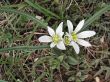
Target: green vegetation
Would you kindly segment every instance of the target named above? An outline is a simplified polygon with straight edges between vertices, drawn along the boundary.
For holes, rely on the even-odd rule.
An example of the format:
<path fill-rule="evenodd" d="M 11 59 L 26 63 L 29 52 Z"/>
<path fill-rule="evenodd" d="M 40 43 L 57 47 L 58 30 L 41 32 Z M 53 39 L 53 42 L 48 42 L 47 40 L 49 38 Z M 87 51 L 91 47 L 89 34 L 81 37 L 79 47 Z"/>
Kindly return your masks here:
<path fill-rule="evenodd" d="M 23 0 L 1 0 L 0 3 L 0 82 L 96 82 L 95 78 L 98 77 L 101 81 L 102 82 L 110 82 L 110 1 L 108 0 Z M 40 43 L 38 40 L 39 37 L 43 35 L 48 35 L 47 30 L 47 26 L 51 26 L 55 30 L 60 22 L 64 22 L 63 31 L 66 32 L 67 30 L 67 26 L 66 22 L 67 20 L 71 20 L 74 26 L 74 28 L 76 27 L 79 21 L 83 20 L 84 18 L 85 20 L 84 28 L 81 30 L 92 30 L 96 31 L 96 35 L 89 40 L 92 45 L 92 47 L 85 48 L 81 46 L 80 47 L 80 54 L 76 54 L 73 48 L 71 47 L 67 47 L 67 50 L 63 50 L 63 51 L 56 48 L 56 47 L 52 49 L 49 47 L 48 43 Z M 68 40 L 68 37 L 64 38 Z"/>

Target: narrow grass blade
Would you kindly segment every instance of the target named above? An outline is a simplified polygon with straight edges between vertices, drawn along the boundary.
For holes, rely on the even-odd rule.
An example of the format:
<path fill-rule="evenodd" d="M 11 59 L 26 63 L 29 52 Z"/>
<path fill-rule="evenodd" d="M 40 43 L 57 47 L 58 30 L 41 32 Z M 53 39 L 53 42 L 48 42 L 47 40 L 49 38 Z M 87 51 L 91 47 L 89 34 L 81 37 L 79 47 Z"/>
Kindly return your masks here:
<path fill-rule="evenodd" d="M 45 49 L 50 47 L 47 45 L 42 45 L 40 46 L 20 46 L 14 47 L 2 48 L 1 47 L 0 52 L 8 51 L 17 50 L 40 50 Z"/>
<path fill-rule="evenodd" d="M 9 81 L 0 80 L 0 82 L 7 82 Z"/>
<path fill-rule="evenodd" d="M 2 8 L 4 7 L 0 8 L 0 12 L 6 12 L 13 13 L 26 16 L 28 18 L 35 21 L 39 24 L 39 26 L 47 27 L 47 24 L 39 20 L 33 16 L 24 12 L 13 9 L 7 8 Z"/>
<path fill-rule="evenodd" d="M 40 12 L 48 16 L 55 17 L 59 19 L 60 19 L 60 17 L 54 13 L 41 6 L 37 3 L 30 2 L 32 1 L 30 0 L 25 0 L 25 2 L 29 4 L 31 6 L 36 9 Z"/>
<path fill-rule="evenodd" d="M 107 11 L 110 10 L 110 5 L 108 5 L 106 6 L 97 12 L 91 17 L 86 21 L 83 29 L 87 28 L 88 26 L 96 20 L 103 14 Z"/>
<path fill-rule="evenodd" d="M 19 4 L 11 4 L 13 5 L 9 4 L 11 5 L 5 5 L 1 7 L 3 8 L 18 8 L 16 7 L 20 8 L 18 7 L 24 7 L 28 5 L 25 3 L 21 3 Z"/>

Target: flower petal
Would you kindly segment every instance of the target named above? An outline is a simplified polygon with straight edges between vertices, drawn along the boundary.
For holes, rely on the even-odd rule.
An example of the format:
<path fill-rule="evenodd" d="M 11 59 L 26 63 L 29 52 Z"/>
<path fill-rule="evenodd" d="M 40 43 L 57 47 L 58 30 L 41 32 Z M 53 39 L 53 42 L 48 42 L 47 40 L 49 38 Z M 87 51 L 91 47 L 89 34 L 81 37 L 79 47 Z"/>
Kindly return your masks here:
<path fill-rule="evenodd" d="M 53 41 L 50 45 L 51 48 L 55 47 L 55 45 L 56 45 Z"/>
<path fill-rule="evenodd" d="M 96 33 L 95 31 L 84 31 L 82 32 L 78 34 L 77 33 L 78 38 L 86 38 L 94 36 Z"/>
<path fill-rule="evenodd" d="M 71 21 L 69 20 L 67 20 L 67 24 L 69 33 L 72 33 L 73 31 L 73 25 Z"/>
<path fill-rule="evenodd" d="M 86 47 L 90 47 L 91 45 L 89 42 L 82 39 L 78 39 L 77 42 L 79 44 Z"/>
<path fill-rule="evenodd" d="M 63 31 L 62 33 L 63 28 L 62 30 L 63 26 L 63 22 L 61 22 L 57 28 L 56 30 L 56 34 L 60 35 L 62 37 L 64 33 Z"/>
<path fill-rule="evenodd" d="M 49 36 L 46 35 L 42 36 L 38 39 L 40 42 L 51 42 L 52 40 L 53 39 Z"/>
<path fill-rule="evenodd" d="M 62 50 L 66 50 L 66 48 L 63 42 L 64 41 L 60 41 L 57 45 L 57 49 L 58 48 Z"/>
<path fill-rule="evenodd" d="M 77 55 L 78 54 L 79 54 L 80 49 L 78 45 L 78 44 L 73 41 L 69 44 L 72 45 Z"/>
<path fill-rule="evenodd" d="M 84 24 L 84 20 L 82 20 L 82 22 L 81 20 L 75 29 L 74 32 L 76 33 L 80 31 Z"/>
<path fill-rule="evenodd" d="M 62 38 L 62 37 L 64 34 L 64 32 L 60 32 L 62 33 L 58 34 L 61 38 Z"/>
<path fill-rule="evenodd" d="M 55 34 L 54 30 L 50 27 L 48 25 L 47 29 L 48 27 L 48 31 L 49 35 L 54 36 L 52 35 L 56 35 Z"/>

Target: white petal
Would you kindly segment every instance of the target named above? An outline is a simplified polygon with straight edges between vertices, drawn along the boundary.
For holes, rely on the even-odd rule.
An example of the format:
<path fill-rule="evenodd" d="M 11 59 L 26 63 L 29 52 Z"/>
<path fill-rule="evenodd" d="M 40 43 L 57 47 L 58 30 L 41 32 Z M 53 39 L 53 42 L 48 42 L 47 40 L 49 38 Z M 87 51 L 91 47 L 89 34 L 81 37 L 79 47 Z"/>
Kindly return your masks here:
<path fill-rule="evenodd" d="M 78 45 L 78 44 L 73 41 L 69 44 L 72 45 L 77 55 L 78 54 L 79 54 L 80 49 Z"/>
<path fill-rule="evenodd" d="M 82 22 L 81 20 L 75 29 L 74 32 L 76 33 L 80 31 L 84 24 L 84 20 L 82 20 Z"/>
<path fill-rule="evenodd" d="M 95 31 L 84 31 L 82 32 L 78 34 L 77 33 L 78 38 L 86 38 L 94 36 L 96 33 Z"/>
<path fill-rule="evenodd" d="M 52 35 L 56 35 L 55 34 L 54 30 L 50 27 L 48 25 L 47 29 L 48 28 L 49 35 L 54 36 Z"/>
<path fill-rule="evenodd" d="M 64 41 L 60 41 L 57 45 L 57 49 L 58 48 L 62 50 L 66 50 L 66 48 L 63 42 Z"/>
<path fill-rule="evenodd" d="M 46 35 L 42 36 L 38 39 L 40 42 L 51 42 L 52 40 L 53 39 L 49 36 Z"/>
<path fill-rule="evenodd" d="M 83 46 L 88 47 L 92 46 L 91 45 L 89 42 L 81 39 L 78 39 L 77 42 L 78 43 Z"/>
<path fill-rule="evenodd" d="M 60 32 L 62 33 L 58 34 L 61 38 L 62 38 L 62 37 L 64 34 L 64 32 Z"/>
<path fill-rule="evenodd" d="M 60 34 L 58 35 L 63 36 L 64 33 L 62 32 L 63 28 L 62 30 L 63 26 L 63 22 L 61 22 L 57 28 L 56 30 L 56 34 Z"/>
<path fill-rule="evenodd" d="M 72 33 L 73 31 L 73 25 L 71 21 L 69 20 L 67 20 L 67 24 L 69 33 Z"/>
<path fill-rule="evenodd" d="M 53 41 L 50 45 L 51 48 L 55 47 L 56 43 L 55 45 Z"/>

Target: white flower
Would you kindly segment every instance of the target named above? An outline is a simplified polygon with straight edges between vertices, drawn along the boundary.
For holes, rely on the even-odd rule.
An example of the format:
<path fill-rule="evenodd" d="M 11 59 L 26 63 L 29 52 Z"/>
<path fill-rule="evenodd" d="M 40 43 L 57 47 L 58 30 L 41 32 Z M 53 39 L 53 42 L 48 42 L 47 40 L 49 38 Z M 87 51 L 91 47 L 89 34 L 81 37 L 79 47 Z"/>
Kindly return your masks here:
<path fill-rule="evenodd" d="M 47 29 L 48 27 L 48 32 L 50 36 L 45 35 L 40 37 L 39 40 L 41 42 L 51 42 L 50 47 L 52 48 L 56 46 L 58 46 L 56 47 L 62 50 L 65 50 L 66 49 L 64 44 L 62 36 L 63 36 L 64 32 L 62 31 L 63 29 L 62 30 L 63 26 L 63 22 L 61 22 L 58 27 L 57 26 L 56 32 L 51 28 L 48 26 Z"/>
<path fill-rule="evenodd" d="M 92 45 L 88 41 L 83 40 L 84 38 L 88 38 L 88 37 L 94 36 L 96 33 L 95 31 L 84 31 L 79 33 L 79 31 L 80 31 L 84 24 L 84 20 L 80 21 L 79 23 L 73 32 L 73 25 L 72 22 L 70 20 L 67 20 L 68 31 L 69 31 L 69 33 L 66 33 L 66 36 L 64 37 L 65 44 L 73 46 L 73 47 L 76 53 L 79 54 L 80 49 L 79 48 L 78 44 L 79 44 L 86 47 L 89 47 Z M 77 44 L 77 43 L 79 43 Z"/>

